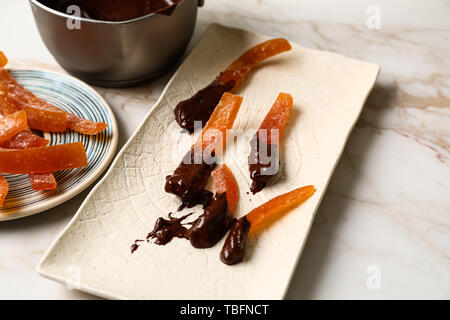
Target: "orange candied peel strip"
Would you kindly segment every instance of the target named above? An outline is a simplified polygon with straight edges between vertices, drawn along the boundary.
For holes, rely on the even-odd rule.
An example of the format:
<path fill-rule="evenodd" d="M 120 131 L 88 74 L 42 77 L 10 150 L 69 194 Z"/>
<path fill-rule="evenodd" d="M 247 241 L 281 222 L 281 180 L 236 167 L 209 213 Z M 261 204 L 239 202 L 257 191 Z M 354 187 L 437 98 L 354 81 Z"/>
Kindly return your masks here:
<path fill-rule="evenodd" d="M 0 69 L 0 94 L 3 100 L 3 104 L 0 108 L 4 109 L 3 114 L 16 110 L 25 110 L 27 113 L 29 128 L 49 132 L 62 132 L 66 130 L 67 126 L 67 113 L 62 110 L 39 98 L 23 87 L 10 75 L 8 71 L 4 69 Z"/>
<path fill-rule="evenodd" d="M 27 124 L 27 115 L 25 111 L 20 111 L 0 118 L 0 143 L 3 143 L 9 140 L 16 135 L 28 127 Z"/>
<path fill-rule="evenodd" d="M 67 128 L 83 134 L 92 135 L 98 134 L 106 128 L 108 124 L 101 122 L 94 122 L 69 113 L 39 98 L 23 87 L 4 69 L 0 69 L 0 113 L 4 113 L 20 110 L 26 110 L 30 128 L 47 132 L 64 132 Z"/>
<path fill-rule="evenodd" d="M 220 257 L 221 261 L 228 265 L 233 265 L 244 260 L 246 244 L 248 235 L 267 226 L 287 211 L 299 205 L 313 195 L 316 192 L 314 186 L 309 185 L 278 196 L 254 209 L 246 215 L 242 217 L 234 223 L 221 250 Z"/>
<path fill-rule="evenodd" d="M 226 164 L 222 164 L 215 169 L 211 173 L 213 180 L 215 188 L 216 194 L 225 193 L 227 201 L 229 211 L 233 214 L 235 210 L 239 196 L 239 190 L 237 182 L 233 174 L 229 168 Z"/>
<path fill-rule="evenodd" d="M 103 131 L 107 126 L 107 124 L 103 122 L 95 122 L 81 118 L 75 115 L 69 113 L 68 115 L 67 113 L 67 127 L 72 130 L 83 134 L 90 135 L 95 135 Z"/>
<path fill-rule="evenodd" d="M 65 131 L 67 124 L 67 117 L 66 113 L 49 104 L 47 108 L 44 110 L 27 106 L 12 98 L 10 94 L 6 88 L 21 87 L 10 75 L 6 70 L 0 70 L 3 79 L 0 83 L 0 113 L 7 115 L 24 109 L 27 114 L 28 124 L 37 129 L 44 131 Z M 0 144 L 0 148 L 11 149 L 25 149 L 38 147 L 42 147 L 48 145 L 49 141 L 36 135 L 27 127 L 27 128 L 7 141 Z M 45 173 L 40 176 L 30 175 L 30 179 L 33 190 L 47 190 L 56 188 L 56 181 L 52 173 Z"/>
<path fill-rule="evenodd" d="M 272 107 L 267 114 L 255 136 L 250 143 L 251 151 L 249 157 L 249 166 L 250 176 L 253 181 L 250 188 L 251 192 L 254 194 L 262 190 L 267 184 L 270 179 L 278 172 L 279 154 L 279 144 L 287 123 L 293 103 L 293 99 L 291 95 L 287 93 L 280 93 Z M 261 155 L 262 150 L 266 150 L 266 154 Z M 267 155 L 271 161 L 265 160 Z"/>
<path fill-rule="evenodd" d="M 253 68 L 264 60 L 273 56 L 289 50 L 291 49 L 291 44 L 285 39 L 281 38 L 277 38 L 266 41 L 255 46 L 243 53 L 240 57 L 227 67 L 227 69 L 220 74 L 218 78 L 221 83 L 227 83 L 230 81 L 234 81 L 234 85 L 232 90 L 234 90 L 244 81 L 246 76 Z"/>
<path fill-rule="evenodd" d="M 288 120 L 293 103 L 293 99 L 291 95 L 287 93 L 280 93 L 272 107 L 261 124 L 259 130 L 266 130 L 267 134 L 267 138 L 266 142 L 269 144 L 272 143 L 272 139 L 271 135 L 273 129 L 278 130 L 278 139 L 282 139 L 281 138 L 285 129 L 287 121 Z M 278 143 L 278 141 L 274 141 L 274 143 Z"/>
<path fill-rule="evenodd" d="M 27 113 L 27 117 L 30 123 L 36 128 L 48 131 L 58 131 L 54 128 L 58 128 L 60 123 L 66 123 L 66 116 L 63 112 L 57 111 L 44 111 L 37 109 L 29 108 L 25 105 L 23 113 Z M 9 149 L 25 149 L 45 146 L 48 145 L 49 141 L 34 134 L 31 131 L 27 125 L 26 129 L 16 135 L 9 140 L 0 144 L 0 148 Z M 48 190 L 56 188 L 56 181 L 52 173 L 45 173 L 38 177 L 34 175 L 30 175 L 30 179 L 33 190 Z M 9 98 L 9 93 L 5 90 L 1 91 L 4 87 L 0 82 L 0 111 L 4 114 L 10 114 L 15 111 L 20 110 L 18 102 Z"/>
<path fill-rule="evenodd" d="M 38 130 L 45 132 L 62 132 L 66 131 L 67 127 L 67 114 L 61 111 L 57 110 L 53 110 L 36 107 L 38 105 L 23 105 L 22 110 L 25 110 L 27 114 L 29 127 L 33 129 Z"/>
<path fill-rule="evenodd" d="M 9 149 L 23 149 L 41 147 L 48 145 L 49 141 L 34 134 L 33 134 L 29 128 L 21 132 L 17 135 L 12 138 L 8 141 L 2 144 L 0 144 L 0 148 Z M 30 179 L 31 185 L 33 190 L 50 190 L 56 188 L 56 181 L 54 175 L 51 173 L 46 173 L 42 174 L 30 174 Z"/>
<path fill-rule="evenodd" d="M 52 173 L 35 173 L 29 175 L 31 184 L 34 191 L 35 190 L 42 190 L 40 191 L 51 190 L 56 189 L 57 185 L 56 179 Z"/>
<path fill-rule="evenodd" d="M 226 138 L 227 130 L 232 128 L 242 102 L 243 98 L 240 96 L 235 95 L 231 93 L 225 92 L 222 97 L 204 128 L 195 146 L 201 145 L 201 149 L 211 148 L 210 152 L 215 151 L 219 152 L 219 146 L 223 149 L 226 144 Z"/>
<path fill-rule="evenodd" d="M 9 149 L 25 149 L 29 148 L 40 147 L 48 145 L 49 140 L 40 137 L 34 134 L 27 128 L 7 141 L 0 144 L 0 148 Z"/>
<path fill-rule="evenodd" d="M 4 53 L 1 50 L 0 53 L 0 68 L 3 68 L 8 62 L 8 60 Z"/>
<path fill-rule="evenodd" d="M 229 93 L 225 93 L 219 103 L 210 119 L 197 140 L 183 159 L 172 175 L 167 176 L 165 187 L 166 192 L 175 194 L 184 200 L 182 207 L 187 206 L 191 206 L 197 202 L 198 195 L 202 193 L 213 169 L 215 168 L 214 157 L 219 157 L 223 151 L 226 141 L 226 131 L 231 128 L 239 110 L 243 98 Z M 207 160 L 213 160 L 212 164 Z M 211 159 L 209 157 L 214 155 Z"/>
<path fill-rule="evenodd" d="M 255 232 L 264 228 L 283 214 L 289 210 L 299 205 L 312 196 L 316 191 L 313 185 L 302 187 L 276 197 L 256 208 L 246 215 L 246 218 L 251 224 L 249 233 Z"/>
<path fill-rule="evenodd" d="M 283 39 L 272 39 L 259 44 L 251 48 L 244 53 L 215 78 L 209 85 L 199 91 L 189 98 L 178 103 L 174 110 L 175 118 L 180 127 L 187 130 L 192 133 L 195 129 L 195 122 L 200 121 L 203 127 L 208 121 L 224 92 L 234 92 L 241 84 L 245 79 L 248 73 L 257 65 L 264 60 L 282 52 L 290 50 L 291 46 L 287 40 Z"/>
<path fill-rule="evenodd" d="M 37 174 L 29 174 L 30 182 L 33 190 L 41 191 L 50 190 L 56 189 L 57 185 L 57 183 L 53 173 L 41 173 Z"/>
<path fill-rule="evenodd" d="M 0 149 L 0 172 L 7 173 L 16 174 L 49 173 L 65 169 L 70 169 L 87 166 L 87 156 L 83 145 L 80 141 L 75 143 L 72 143 L 19 150 L 14 150 Z"/>
<path fill-rule="evenodd" d="M 9 186 L 7 181 L 0 173 L 0 206 L 2 206 L 8 192 L 9 188 Z"/>
<path fill-rule="evenodd" d="M 6 88 L 0 81 L 0 115 L 7 116 L 5 115 L 11 114 L 15 112 L 22 110 L 18 107 L 18 103 L 17 103 L 11 99 L 10 99 Z M 1 73 L 1 68 L 0 71 Z"/>

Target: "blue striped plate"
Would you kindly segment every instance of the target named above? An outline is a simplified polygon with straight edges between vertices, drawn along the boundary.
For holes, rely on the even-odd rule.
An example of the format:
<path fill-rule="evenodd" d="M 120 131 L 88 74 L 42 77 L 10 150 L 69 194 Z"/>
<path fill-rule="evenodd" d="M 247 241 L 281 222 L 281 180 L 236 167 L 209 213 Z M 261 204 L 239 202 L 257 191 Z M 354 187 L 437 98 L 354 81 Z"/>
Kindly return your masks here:
<path fill-rule="evenodd" d="M 116 149 L 118 140 L 118 128 L 113 112 L 101 96 L 93 89 L 82 81 L 68 75 L 36 70 L 8 70 L 19 83 L 39 97 L 71 113 L 93 121 L 102 121 L 108 124 L 107 129 L 95 136 L 83 135 L 73 131 L 67 131 L 63 133 L 43 133 L 44 137 L 50 140 L 51 145 L 82 141 L 86 150 L 88 161 L 88 167 L 76 169 L 59 171 L 54 173 L 58 185 L 55 190 L 47 191 L 38 191 L 32 190 L 28 175 L 4 175 L 8 182 L 10 187 L 8 194 L 3 205 L 0 209 L 0 221 L 20 218 L 44 211 L 56 206 L 70 199 L 92 184 L 107 167 L 112 159 Z"/>

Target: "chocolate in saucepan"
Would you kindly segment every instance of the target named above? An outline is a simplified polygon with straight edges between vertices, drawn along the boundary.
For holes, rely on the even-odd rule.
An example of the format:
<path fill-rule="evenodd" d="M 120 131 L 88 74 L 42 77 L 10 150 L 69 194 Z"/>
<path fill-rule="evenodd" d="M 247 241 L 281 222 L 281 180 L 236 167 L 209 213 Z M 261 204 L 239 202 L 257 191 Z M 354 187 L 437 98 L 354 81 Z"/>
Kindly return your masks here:
<path fill-rule="evenodd" d="M 170 1 L 164 0 L 85 0 L 38 0 L 43 4 L 53 9 L 65 13 L 73 12 L 69 10 L 70 6 L 76 6 L 79 8 L 81 17 L 105 21 L 124 21 L 133 19 L 153 13 L 159 13 L 167 15 L 170 15 L 180 0 L 172 0 Z"/>

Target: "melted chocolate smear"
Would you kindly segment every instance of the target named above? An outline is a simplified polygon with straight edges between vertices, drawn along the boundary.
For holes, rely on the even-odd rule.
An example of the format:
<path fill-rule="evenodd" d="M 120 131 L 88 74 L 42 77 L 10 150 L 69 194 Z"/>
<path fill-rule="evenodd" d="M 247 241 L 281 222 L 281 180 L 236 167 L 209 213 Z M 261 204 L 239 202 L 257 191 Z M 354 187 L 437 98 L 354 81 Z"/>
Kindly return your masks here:
<path fill-rule="evenodd" d="M 202 190 L 200 193 L 195 195 L 194 197 L 183 200 L 182 199 L 182 203 L 180 206 L 177 210 L 177 211 L 181 211 L 185 208 L 191 208 L 195 206 L 195 205 L 202 204 L 203 209 L 207 208 L 211 202 L 211 201 L 213 197 L 213 193 L 207 190 Z"/>
<path fill-rule="evenodd" d="M 153 231 L 149 233 L 146 239 L 156 239 L 155 243 L 159 245 L 165 245 L 175 237 L 188 239 L 194 248 L 208 248 L 213 246 L 220 241 L 236 220 L 229 213 L 225 192 L 214 196 L 211 200 L 211 202 L 202 215 L 198 217 L 195 221 L 183 224 L 181 222 L 193 213 L 178 218 L 174 218 L 169 213 L 169 221 L 161 217 L 157 220 Z M 190 225 L 192 226 L 188 229 L 183 225 Z"/>
<path fill-rule="evenodd" d="M 191 133 L 194 131 L 194 121 L 202 121 L 202 127 L 206 124 L 222 96 L 225 92 L 229 91 L 234 87 L 235 81 L 231 80 L 224 84 L 217 79 L 216 78 L 213 82 L 190 98 L 186 100 L 179 102 L 174 111 L 176 120 L 180 127 L 187 130 Z"/>
<path fill-rule="evenodd" d="M 212 194 L 204 189 L 211 174 L 216 166 L 216 161 L 203 161 L 199 164 L 196 164 L 194 160 L 195 156 L 193 151 L 189 151 L 185 156 L 182 161 L 173 174 L 166 177 L 165 191 L 176 195 L 180 197 L 182 201 L 182 204 L 179 209 L 180 210 L 186 207 L 190 208 L 198 204 L 202 204 L 206 207 Z"/>
<path fill-rule="evenodd" d="M 146 238 L 149 242 L 149 239 L 156 239 L 155 243 L 159 245 L 164 245 L 171 241 L 174 237 L 183 238 L 187 238 L 186 234 L 187 230 L 182 224 L 181 222 L 191 215 L 193 213 L 190 213 L 179 218 L 173 218 L 171 212 L 169 215 L 169 221 L 161 217 L 157 219 L 153 231 L 148 234 Z"/>
<path fill-rule="evenodd" d="M 245 250 L 247 238 L 251 225 L 245 216 L 236 221 L 233 225 L 221 251 L 220 258 L 222 262 L 228 265 L 233 265 L 238 263 L 242 261 L 245 255 Z"/>
<path fill-rule="evenodd" d="M 79 7 L 81 12 L 81 17 L 105 21 L 124 21 L 133 19 L 153 13 L 157 13 L 167 15 L 171 15 L 180 0 L 173 0 L 171 1 L 161 0 L 82 0 L 40 0 L 41 3 L 53 9 L 64 13 L 68 13 L 68 6 L 75 5 Z"/>
<path fill-rule="evenodd" d="M 132 254 L 138 249 L 140 245 L 139 246 L 138 242 L 142 242 L 145 240 L 143 240 L 137 239 L 139 240 L 135 240 L 134 244 L 132 244 L 131 249 L 131 254 Z"/>
<path fill-rule="evenodd" d="M 274 144 L 266 144 L 266 148 L 267 152 L 264 152 L 263 159 L 261 159 L 260 149 L 260 140 L 258 135 L 255 135 L 252 139 L 250 143 L 251 150 L 249 157 L 249 165 L 250 177 L 252 180 L 252 184 L 250 188 L 252 195 L 262 190 L 266 186 L 268 182 L 273 176 L 277 174 L 279 167 L 280 162 L 279 161 L 278 145 Z M 275 151 L 275 153 L 272 157 L 272 151 Z M 271 165 L 275 162 L 274 166 Z"/>
<path fill-rule="evenodd" d="M 214 196 L 211 201 L 210 205 L 205 209 L 203 214 L 197 218 L 188 232 L 187 236 L 194 248 L 208 248 L 214 246 L 219 241 L 220 241 L 236 220 L 229 211 L 225 193 L 221 193 Z"/>

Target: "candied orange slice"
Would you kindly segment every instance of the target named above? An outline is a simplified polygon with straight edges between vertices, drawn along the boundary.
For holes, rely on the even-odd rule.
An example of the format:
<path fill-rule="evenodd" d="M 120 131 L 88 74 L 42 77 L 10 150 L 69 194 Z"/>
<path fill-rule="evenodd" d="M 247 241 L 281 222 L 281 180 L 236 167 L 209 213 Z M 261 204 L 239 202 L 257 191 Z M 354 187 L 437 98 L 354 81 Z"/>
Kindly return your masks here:
<path fill-rule="evenodd" d="M 57 184 L 54 175 L 50 173 L 35 173 L 29 175 L 31 184 L 34 191 L 35 190 L 52 190 L 56 188 Z"/>
<path fill-rule="evenodd" d="M 27 128 L 7 141 L 0 144 L 0 148 L 9 149 L 25 149 L 29 148 L 40 147 L 48 145 L 49 141 L 34 134 Z"/>
<path fill-rule="evenodd" d="M 16 174 L 49 173 L 65 169 L 70 169 L 87 166 L 87 156 L 83 145 L 80 141 L 75 143 L 72 143 L 19 150 L 4 149 L 0 149 L 0 172 L 7 173 Z"/>
<path fill-rule="evenodd" d="M 229 168 L 226 164 L 222 164 L 215 169 L 211 174 L 213 179 L 216 194 L 225 193 L 229 211 L 232 213 L 234 213 L 239 196 L 239 190 L 238 185 L 235 178 L 233 174 Z"/>
<path fill-rule="evenodd" d="M 27 115 L 25 111 L 20 111 L 10 115 L 0 118 L 0 143 L 3 143 L 9 140 L 14 136 L 18 134 L 22 131 L 27 128 Z"/>
<path fill-rule="evenodd" d="M 232 90 L 236 89 L 245 79 L 247 75 L 253 68 L 264 60 L 273 56 L 289 50 L 291 49 L 291 45 L 286 39 L 280 38 L 272 39 L 259 44 L 251 48 L 245 52 L 236 60 L 232 64 L 228 66 L 226 70 L 220 74 L 218 78 L 221 83 L 227 83 L 230 81 L 234 81 L 234 85 Z"/>
<path fill-rule="evenodd" d="M 249 212 L 246 216 L 251 225 L 250 229 L 250 233 L 257 231 L 265 227 L 289 210 L 299 205 L 312 196 L 315 192 L 314 186 L 310 185 L 308 186 L 302 187 L 276 197 Z"/>
<path fill-rule="evenodd" d="M 7 192 L 8 194 L 9 186 L 7 181 L 0 173 L 0 206 L 2 206 L 5 198 L 6 198 Z"/>
<path fill-rule="evenodd" d="M 228 92 L 225 92 L 203 130 L 199 139 L 196 143 L 196 146 L 201 145 L 202 150 L 208 148 L 212 152 L 216 151 L 220 153 L 219 149 L 223 149 L 226 144 L 226 138 L 227 130 L 232 128 L 242 102 L 243 98 Z M 215 153 L 217 157 L 219 154 Z"/>

